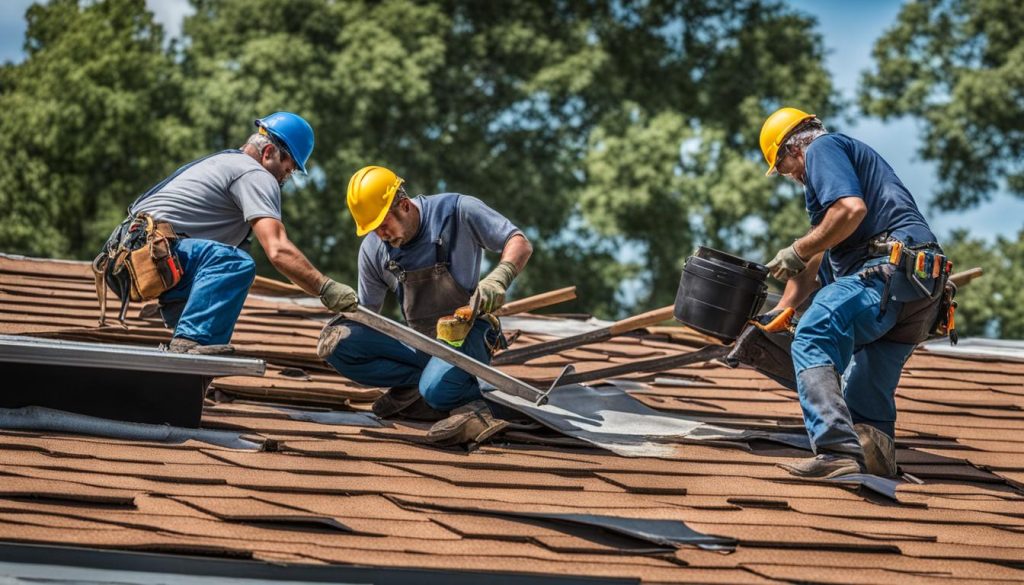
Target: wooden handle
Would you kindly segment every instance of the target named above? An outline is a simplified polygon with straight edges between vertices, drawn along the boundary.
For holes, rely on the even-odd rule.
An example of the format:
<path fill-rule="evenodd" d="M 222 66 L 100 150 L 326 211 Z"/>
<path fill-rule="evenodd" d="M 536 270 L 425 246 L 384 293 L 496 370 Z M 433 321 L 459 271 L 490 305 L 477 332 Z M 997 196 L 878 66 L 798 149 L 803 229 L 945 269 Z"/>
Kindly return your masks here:
<path fill-rule="evenodd" d="M 983 269 L 980 267 L 976 267 L 968 270 L 952 274 L 949 278 L 949 280 L 959 287 L 963 286 L 969 283 L 973 280 L 983 275 Z"/>
<path fill-rule="evenodd" d="M 272 279 L 257 275 L 255 278 L 251 288 L 260 289 L 276 294 L 295 295 L 307 295 L 302 289 L 293 284 Z"/>
<path fill-rule="evenodd" d="M 612 336 L 617 335 L 659 323 L 673 317 L 674 305 L 670 305 L 621 320 L 612 325 L 608 328 Z"/>
<path fill-rule="evenodd" d="M 576 299 L 576 287 L 572 286 L 535 295 L 507 303 L 499 309 L 492 313 L 496 316 L 507 316 L 535 310 L 571 300 Z"/>

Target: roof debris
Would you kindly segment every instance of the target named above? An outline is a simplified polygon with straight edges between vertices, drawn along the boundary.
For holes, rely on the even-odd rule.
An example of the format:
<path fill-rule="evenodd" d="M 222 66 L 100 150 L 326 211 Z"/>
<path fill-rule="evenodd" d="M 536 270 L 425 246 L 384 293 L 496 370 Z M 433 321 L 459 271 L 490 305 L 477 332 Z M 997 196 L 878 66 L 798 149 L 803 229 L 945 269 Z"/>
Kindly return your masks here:
<path fill-rule="evenodd" d="M 394 567 L 515 574 L 634 578 L 650 582 L 766 583 L 784 581 L 851 582 L 1024 580 L 1024 364 L 994 355 L 981 360 L 920 350 L 908 361 L 897 396 L 897 459 L 910 480 L 894 484 L 799 481 L 774 464 L 806 455 L 795 441 L 692 442 L 663 438 L 656 443 L 671 448 L 660 458 L 628 458 L 539 429 L 521 429 L 469 453 L 421 444 L 426 425 L 402 422 L 380 424 L 365 413 L 381 391 L 344 380 L 316 358 L 315 345 L 325 314 L 285 298 L 249 296 L 232 341 L 240 355 L 267 360 L 267 375 L 218 377 L 203 414 L 203 427 L 258 440 L 264 451 L 246 451 L 190 440 L 176 444 L 40 431 L 0 430 L 0 538 L 5 542 L 261 560 L 284 565 Z M 770 438 L 800 436 L 800 408 L 793 393 L 751 369 L 730 369 L 713 362 L 621 376 L 615 389 L 668 418 Z M 88 264 L 0 256 L 0 334 L 153 346 L 170 338 L 157 319 L 129 315 L 128 328 L 97 328 L 95 295 Z M 707 343 L 701 335 L 658 331 L 630 335 L 501 368 L 510 375 L 543 386 L 572 363 L 579 373 L 691 351 Z M 550 520 L 577 520 L 583 516 L 633 527 L 681 526 L 697 537 L 645 542 L 621 533 Z M 699 535 L 714 535 L 735 549 L 729 554 L 702 548 Z M 523 331 L 519 345 L 551 338 Z M 29 380 L 5 391 L 33 392 Z M 892 489 L 896 499 L 877 496 Z"/>

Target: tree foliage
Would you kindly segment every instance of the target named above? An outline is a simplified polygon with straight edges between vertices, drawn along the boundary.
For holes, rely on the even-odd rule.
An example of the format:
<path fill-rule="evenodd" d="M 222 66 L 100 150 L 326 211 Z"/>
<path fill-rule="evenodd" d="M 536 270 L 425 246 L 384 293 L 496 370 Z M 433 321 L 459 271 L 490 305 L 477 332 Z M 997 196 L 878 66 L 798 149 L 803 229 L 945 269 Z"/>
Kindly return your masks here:
<path fill-rule="evenodd" d="M 911 116 L 923 122 L 924 133 L 920 156 L 938 164 L 940 181 L 933 204 L 944 210 L 967 208 L 988 200 L 993 192 L 1002 187 L 1016 195 L 1024 197 L 1024 127 L 1020 121 L 1024 115 L 1024 3 L 996 0 L 922 0 L 905 3 L 894 25 L 876 42 L 873 52 L 876 67 L 864 75 L 859 104 L 865 112 L 884 118 Z"/>
<path fill-rule="evenodd" d="M 990 336 L 1009 339 L 1024 339 L 1024 229 L 1019 232 L 1016 239 L 1001 237 L 991 244 L 982 239 L 970 237 L 966 231 L 958 230 L 953 233 L 949 242 L 944 244 L 944 249 L 957 264 L 956 271 L 974 267 L 982 267 L 985 275 L 957 291 L 958 306 L 956 321 L 960 335 L 977 336 Z"/>
<path fill-rule="evenodd" d="M 180 73 L 162 47 L 163 32 L 140 0 L 80 4 L 73 0 L 55 0 L 27 10 L 26 59 L 22 64 L 4 66 L 0 73 L 0 149 L 7 156 L 0 169 L 0 207 L 4 216 L 0 226 L 0 246 L 6 250 L 39 255 L 87 257 L 95 253 L 132 197 L 179 161 L 188 133 L 180 127 L 181 87 Z"/>
<path fill-rule="evenodd" d="M 354 281 L 357 240 L 343 199 L 349 175 L 365 164 L 389 165 L 407 179 L 411 192 L 455 191 L 477 195 L 520 225 L 535 242 L 535 256 L 517 284 L 517 296 L 576 283 L 581 297 L 575 308 L 614 316 L 636 302 L 646 308 L 672 299 L 683 259 L 699 243 L 764 258 L 778 242 L 803 232 L 806 221 L 792 187 L 765 178 L 756 136 L 765 115 L 782 104 L 802 106 L 825 116 L 837 111 L 814 20 L 771 0 L 483 2 L 470 1 L 192 0 L 196 12 L 185 20 L 183 43 L 167 47 L 142 0 L 53 1 L 29 10 L 28 59 L 0 72 L 1 139 L 17 163 L 0 172 L 0 195 L 5 211 L 0 243 L 2 250 L 88 258 L 131 200 L 173 168 L 205 152 L 241 144 L 256 117 L 278 110 L 298 111 L 315 127 L 317 139 L 309 176 L 288 186 L 283 201 L 289 234 L 320 268 L 345 281 Z M 640 284 L 636 298 L 621 294 L 624 278 Z"/>

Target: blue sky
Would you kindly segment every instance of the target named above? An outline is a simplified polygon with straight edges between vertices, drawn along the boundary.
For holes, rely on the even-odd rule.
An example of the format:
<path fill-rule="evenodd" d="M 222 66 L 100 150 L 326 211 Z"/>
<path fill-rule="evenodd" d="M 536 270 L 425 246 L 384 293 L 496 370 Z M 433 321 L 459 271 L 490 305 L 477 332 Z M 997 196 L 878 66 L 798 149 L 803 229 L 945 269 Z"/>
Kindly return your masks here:
<path fill-rule="evenodd" d="M 978 208 L 964 212 L 937 214 L 926 210 L 931 188 L 935 181 L 935 166 L 921 161 L 916 155 L 920 133 L 916 123 L 910 119 L 885 123 L 872 119 L 865 119 L 852 125 L 842 124 L 845 132 L 870 144 L 887 159 L 917 198 L 933 227 L 941 235 L 956 227 L 969 228 L 974 235 L 991 239 L 998 235 L 1014 236 L 1024 225 L 1024 200 L 1004 194 L 997 194 L 992 201 Z M 788 0 L 791 5 L 816 17 L 828 51 L 827 63 L 839 90 L 847 100 L 852 101 L 860 73 L 871 66 L 870 52 L 873 43 L 894 20 L 902 3 L 896 0 Z M 22 57 L 22 46 L 25 27 L 24 12 L 33 0 L 1 0 L 0 5 L 0 61 L 19 61 Z M 180 34 L 181 18 L 191 10 L 187 0 L 146 0 L 169 35 Z"/>

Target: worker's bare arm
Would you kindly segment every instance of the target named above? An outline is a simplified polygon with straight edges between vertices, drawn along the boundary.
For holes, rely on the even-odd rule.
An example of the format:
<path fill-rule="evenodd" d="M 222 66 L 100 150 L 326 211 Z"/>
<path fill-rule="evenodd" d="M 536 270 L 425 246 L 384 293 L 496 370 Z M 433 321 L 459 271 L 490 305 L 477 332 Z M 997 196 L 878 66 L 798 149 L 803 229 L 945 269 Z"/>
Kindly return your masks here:
<path fill-rule="evenodd" d="M 867 207 L 862 198 L 854 196 L 848 196 L 837 200 L 828 208 L 822 221 L 794 243 L 794 249 L 801 258 L 810 258 L 836 245 L 845 240 L 859 227 L 867 212 Z"/>
<path fill-rule="evenodd" d="M 502 252 L 501 259 L 502 262 L 510 262 L 515 265 L 518 273 L 522 271 L 527 263 L 532 254 L 533 250 L 532 245 L 524 235 L 517 234 L 508 239 Z"/>
<path fill-rule="evenodd" d="M 278 271 L 299 287 L 312 296 L 319 296 L 321 287 L 326 278 L 289 239 L 284 225 L 281 221 L 274 218 L 265 217 L 255 219 L 250 222 L 256 236 L 270 261 Z"/>

